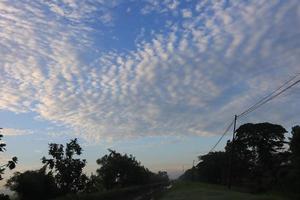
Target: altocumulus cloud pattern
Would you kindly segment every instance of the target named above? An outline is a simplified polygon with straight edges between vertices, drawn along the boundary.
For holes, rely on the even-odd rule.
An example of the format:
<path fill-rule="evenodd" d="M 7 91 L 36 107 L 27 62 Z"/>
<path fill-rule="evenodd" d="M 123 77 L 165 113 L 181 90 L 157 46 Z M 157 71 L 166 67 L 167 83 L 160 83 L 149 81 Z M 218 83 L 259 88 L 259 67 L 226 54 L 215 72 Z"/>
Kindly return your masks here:
<path fill-rule="evenodd" d="M 62 125 L 85 138 L 95 141 L 158 135 L 215 135 L 233 115 L 240 111 L 291 76 L 300 71 L 300 4 L 298 0 L 274 1 L 261 0 L 255 1 L 241 1 L 143 0 L 139 1 L 97 0 L 20 1 L 2 0 L 0 4 L 0 109 L 17 113 L 34 113 L 41 119 Z M 296 112 L 299 107 L 299 89 L 297 94 L 292 91 L 266 108 L 268 112 L 262 112 L 252 119 L 287 121 L 296 121 Z M 285 105 L 289 105 L 289 109 L 285 109 Z M 281 115 L 275 115 L 280 110 Z"/>

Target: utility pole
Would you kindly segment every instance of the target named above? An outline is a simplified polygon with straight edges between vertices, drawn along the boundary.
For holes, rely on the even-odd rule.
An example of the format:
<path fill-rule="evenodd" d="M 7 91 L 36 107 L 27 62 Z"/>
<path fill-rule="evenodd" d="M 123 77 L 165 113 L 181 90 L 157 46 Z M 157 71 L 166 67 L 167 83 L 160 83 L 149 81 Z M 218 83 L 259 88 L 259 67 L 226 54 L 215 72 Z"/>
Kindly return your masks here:
<path fill-rule="evenodd" d="M 229 165 L 228 180 L 228 189 L 231 189 L 232 181 L 232 163 L 233 157 L 234 147 L 235 137 L 236 127 L 237 115 L 235 115 L 234 118 L 234 125 L 232 139 L 231 147 L 230 152 Z"/>

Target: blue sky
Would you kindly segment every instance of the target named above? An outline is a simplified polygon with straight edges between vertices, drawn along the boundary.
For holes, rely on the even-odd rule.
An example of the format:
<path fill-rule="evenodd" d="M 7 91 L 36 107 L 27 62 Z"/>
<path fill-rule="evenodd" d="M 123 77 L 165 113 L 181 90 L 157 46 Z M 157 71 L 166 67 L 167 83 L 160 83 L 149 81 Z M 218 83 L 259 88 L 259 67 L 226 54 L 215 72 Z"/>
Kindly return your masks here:
<path fill-rule="evenodd" d="M 217 1 L 171 0 L 38 0 L 2 0 L 0 6 L 0 126 L 4 128 L 3 133 L 8 146 L 8 151 L 0 157 L 2 161 L 13 155 L 19 156 L 18 170 L 32 169 L 41 166 L 41 157 L 47 154 L 47 146 L 49 142 L 64 143 L 77 136 L 84 148 L 83 157 L 88 160 L 87 172 L 95 171 L 95 160 L 107 153 L 106 148 L 112 148 L 124 153 L 131 153 L 146 166 L 154 171 L 167 170 L 173 177 L 182 172 L 182 167 L 189 168 L 200 153 L 206 153 L 233 118 L 234 114 L 238 114 L 300 71 L 300 4 L 298 0 L 272 1 L 263 0 L 251 1 L 239 1 L 221 0 Z M 238 123 L 267 121 L 284 125 L 289 130 L 294 125 L 299 124 L 300 98 L 298 86 L 273 101 L 242 119 Z M 222 149 L 229 136 L 217 148 Z"/>

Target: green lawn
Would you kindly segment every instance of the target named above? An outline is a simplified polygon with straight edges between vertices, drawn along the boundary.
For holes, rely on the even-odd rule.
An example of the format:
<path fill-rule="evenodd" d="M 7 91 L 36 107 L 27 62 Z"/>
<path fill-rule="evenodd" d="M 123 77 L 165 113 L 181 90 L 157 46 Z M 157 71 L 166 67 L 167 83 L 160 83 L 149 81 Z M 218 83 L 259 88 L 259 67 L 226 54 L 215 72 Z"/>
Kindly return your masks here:
<path fill-rule="evenodd" d="M 235 191 L 229 191 L 226 187 L 201 183 L 193 182 L 176 182 L 170 190 L 164 194 L 160 200 L 284 200 L 288 199 L 277 195 L 269 194 L 256 195 L 252 194 Z"/>

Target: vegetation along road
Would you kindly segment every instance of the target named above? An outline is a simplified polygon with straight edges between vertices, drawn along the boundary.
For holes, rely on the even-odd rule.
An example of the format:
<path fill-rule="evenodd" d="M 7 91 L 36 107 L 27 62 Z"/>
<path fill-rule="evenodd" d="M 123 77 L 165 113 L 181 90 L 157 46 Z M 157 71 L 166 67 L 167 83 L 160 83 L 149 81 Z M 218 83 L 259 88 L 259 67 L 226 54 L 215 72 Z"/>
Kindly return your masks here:
<path fill-rule="evenodd" d="M 230 191 L 225 187 L 223 186 L 206 184 L 197 182 L 176 182 L 170 190 L 166 192 L 160 200 L 284 200 L 288 199 L 275 194 L 264 194 L 260 195 L 241 192 L 235 191 L 234 190 Z"/>

